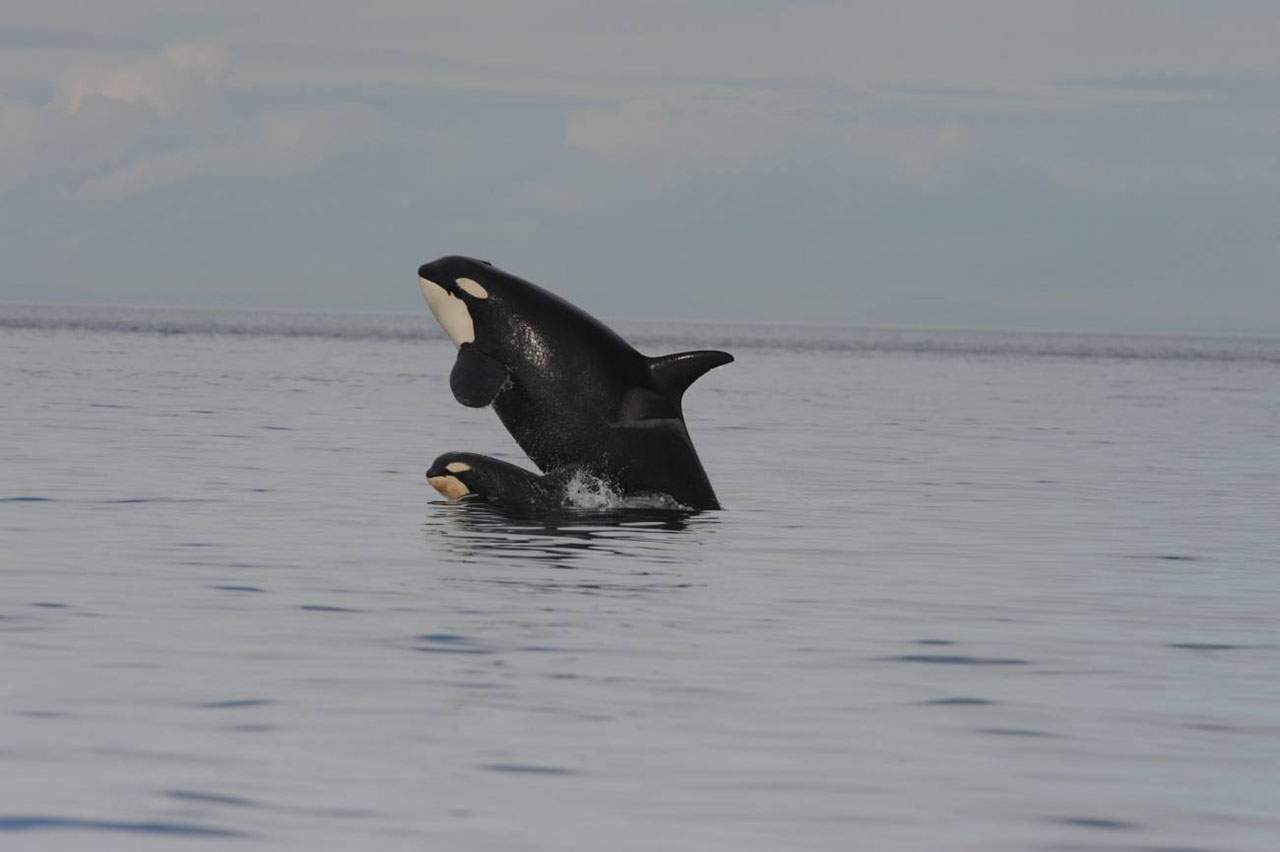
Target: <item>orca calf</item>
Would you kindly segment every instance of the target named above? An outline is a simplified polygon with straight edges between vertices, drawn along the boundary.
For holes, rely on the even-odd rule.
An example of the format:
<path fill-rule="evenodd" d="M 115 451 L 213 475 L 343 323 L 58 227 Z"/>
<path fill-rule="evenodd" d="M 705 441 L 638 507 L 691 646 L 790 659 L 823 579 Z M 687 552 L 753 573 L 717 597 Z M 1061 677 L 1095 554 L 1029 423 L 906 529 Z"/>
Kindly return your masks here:
<path fill-rule="evenodd" d="M 710 369 L 733 361 L 729 353 L 706 350 L 651 357 L 642 355 L 601 322 L 552 293 L 477 259 L 448 255 L 419 267 L 419 284 L 431 312 L 460 350 L 449 378 L 456 400 L 473 408 L 491 404 L 515 440 L 542 471 L 578 466 L 618 487 L 624 494 L 662 492 L 692 509 L 717 509 L 719 503 L 696 453 L 683 420 L 682 396 L 690 384 Z"/>
<path fill-rule="evenodd" d="M 536 507 L 549 508 L 563 505 L 566 484 L 576 469 L 561 469 L 543 477 L 513 464 L 479 454 L 460 452 L 450 452 L 441 455 L 433 462 L 426 475 L 429 484 L 449 500 L 455 502 L 469 497 L 473 497 L 516 508 Z"/>

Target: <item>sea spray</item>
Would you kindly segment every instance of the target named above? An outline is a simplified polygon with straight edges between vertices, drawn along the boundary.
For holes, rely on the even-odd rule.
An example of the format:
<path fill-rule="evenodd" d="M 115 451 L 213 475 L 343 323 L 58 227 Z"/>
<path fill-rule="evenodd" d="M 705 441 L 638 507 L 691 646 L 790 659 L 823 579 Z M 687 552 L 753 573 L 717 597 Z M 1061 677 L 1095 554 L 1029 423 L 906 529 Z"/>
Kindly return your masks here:
<path fill-rule="evenodd" d="M 576 470 L 565 483 L 562 505 L 567 508 L 590 511 L 609 511 L 621 509 L 652 509 L 679 510 L 687 508 L 667 494 L 649 492 L 625 495 L 611 482 L 584 470 Z"/>

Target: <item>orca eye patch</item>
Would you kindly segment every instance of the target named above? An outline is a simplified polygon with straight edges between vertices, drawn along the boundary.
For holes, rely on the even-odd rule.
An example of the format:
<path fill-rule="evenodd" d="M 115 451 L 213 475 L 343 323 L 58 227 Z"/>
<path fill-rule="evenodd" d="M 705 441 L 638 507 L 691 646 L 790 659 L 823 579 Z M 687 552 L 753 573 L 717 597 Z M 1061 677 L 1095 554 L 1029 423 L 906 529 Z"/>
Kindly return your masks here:
<path fill-rule="evenodd" d="M 487 299 L 488 295 L 487 290 L 478 282 L 470 278 L 463 277 L 455 279 L 457 286 L 462 290 L 473 297 L 479 299 Z"/>

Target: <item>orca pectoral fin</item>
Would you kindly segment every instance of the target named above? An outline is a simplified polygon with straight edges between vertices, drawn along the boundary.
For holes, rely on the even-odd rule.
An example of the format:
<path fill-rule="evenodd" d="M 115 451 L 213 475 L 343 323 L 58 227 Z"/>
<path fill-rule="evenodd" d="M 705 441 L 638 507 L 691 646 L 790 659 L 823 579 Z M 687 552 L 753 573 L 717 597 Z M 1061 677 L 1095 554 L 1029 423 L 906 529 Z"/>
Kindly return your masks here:
<path fill-rule="evenodd" d="M 723 351 L 707 350 L 699 350 L 649 358 L 649 369 L 655 387 L 670 398 L 679 400 L 685 391 L 694 381 L 713 368 L 730 363 L 734 360 L 733 356 Z"/>
<path fill-rule="evenodd" d="M 459 349 L 458 356 L 450 374 L 450 387 L 457 401 L 468 407 L 483 407 L 491 403 L 509 380 L 509 373 L 501 362 L 481 352 L 472 343 L 464 343 Z"/>

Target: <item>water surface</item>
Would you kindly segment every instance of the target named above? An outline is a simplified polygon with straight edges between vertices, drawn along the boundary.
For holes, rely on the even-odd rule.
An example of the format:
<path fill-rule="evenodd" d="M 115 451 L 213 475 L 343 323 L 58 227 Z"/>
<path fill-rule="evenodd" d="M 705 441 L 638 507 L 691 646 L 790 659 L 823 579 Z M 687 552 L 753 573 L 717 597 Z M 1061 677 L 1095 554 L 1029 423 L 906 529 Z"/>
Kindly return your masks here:
<path fill-rule="evenodd" d="M 453 348 L 427 331 L 428 318 L 7 307 L 0 321 L 0 845 L 4 849 L 340 848 L 469 849 L 1274 850 L 1280 837 L 1280 544 L 1280 344 L 1277 340 L 840 329 L 836 327 L 620 324 L 646 352 L 722 345 L 739 359 L 699 381 L 686 397 L 689 427 L 726 510 L 712 513 L 637 512 L 524 518 L 439 502 L 422 473 L 442 450 L 476 450 L 526 463 L 492 413 L 459 407 L 446 386 Z"/>

